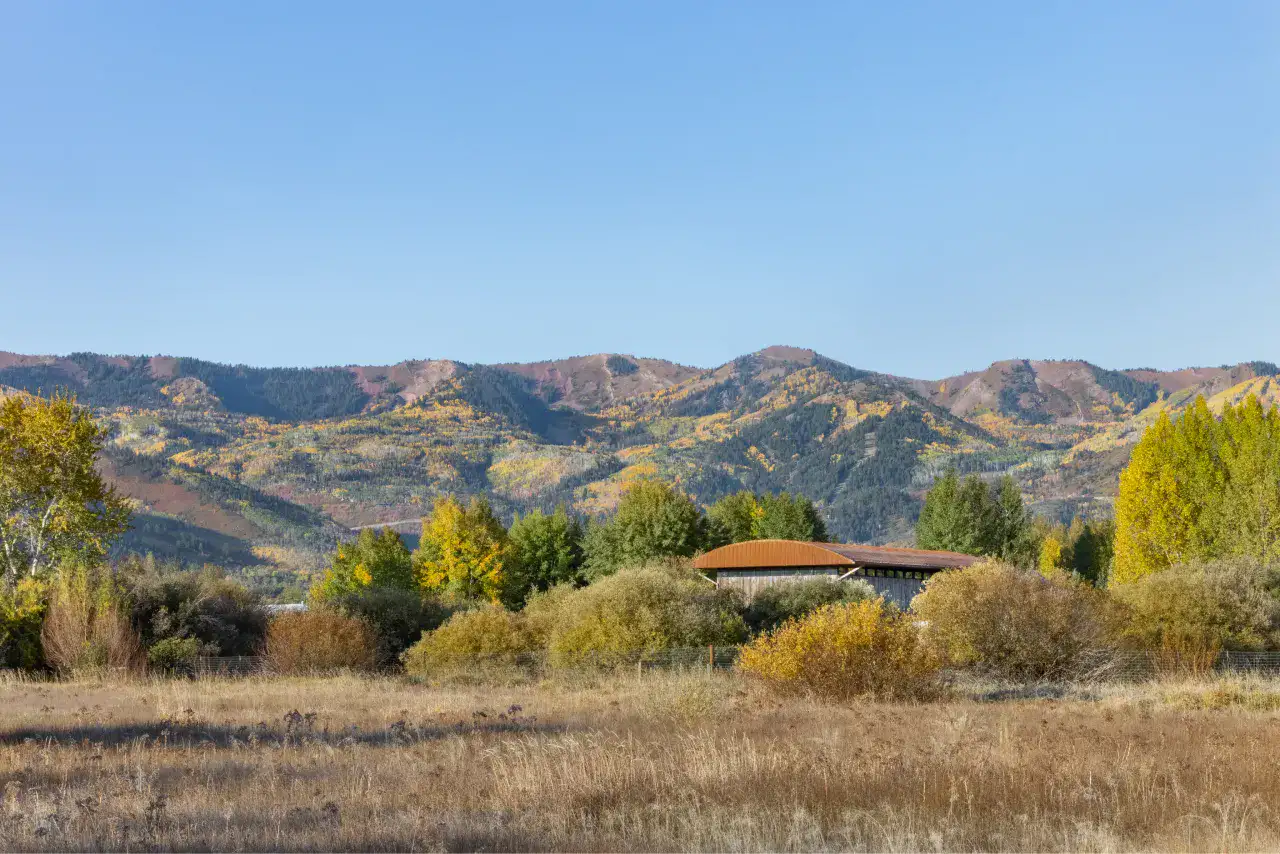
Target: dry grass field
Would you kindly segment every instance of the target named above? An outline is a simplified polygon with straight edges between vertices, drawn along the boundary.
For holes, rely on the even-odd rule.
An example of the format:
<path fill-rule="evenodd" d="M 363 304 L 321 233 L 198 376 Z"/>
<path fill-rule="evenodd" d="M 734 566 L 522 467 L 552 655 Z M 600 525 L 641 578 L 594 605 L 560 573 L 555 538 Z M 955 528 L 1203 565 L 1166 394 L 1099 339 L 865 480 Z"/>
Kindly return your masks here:
<path fill-rule="evenodd" d="M 769 697 L 733 675 L 648 674 L 595 680 L 481 687 L 429 687 L 394 678 L 96 682 L 9 681 L 0 685 L 0 849 L 11 850 L 1112 850 L 1275 850 L 1280 848 L 1280 686 L 1263 683 L 1188 684 L 1075 691 L 1054 699 L 966 698 L 924 705 L 871 704 L 836 707 Z"/>

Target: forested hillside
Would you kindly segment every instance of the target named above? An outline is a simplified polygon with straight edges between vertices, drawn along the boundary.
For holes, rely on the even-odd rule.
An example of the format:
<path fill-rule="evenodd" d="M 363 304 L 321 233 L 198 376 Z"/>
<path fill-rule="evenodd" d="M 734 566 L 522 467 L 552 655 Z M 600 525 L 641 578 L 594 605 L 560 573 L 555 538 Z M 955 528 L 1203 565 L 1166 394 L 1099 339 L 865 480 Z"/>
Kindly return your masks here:
<path fill-rule="evenodd" d="M 411 533 L 436 496 L 486 494 L 501 515 L 563 503 L 582 514 L 608 514 L 626 483 L 643 476 L 673 480 L 705 505 L 738 489 L 799 492 L 817 502 L 835 539 L 889 543 L 906 539 L 927 486 L 944 470 L 1014 475 L 1037 511 L 1046 516 L 1109 515 L 1117 477 L 1133 444 L 1162 411 L 1182 409 L 1201 394 L 1216 408 L 1254 392 L 1266 402 L 1280 402 L 1280 369 L 1268 362 L 1173 371 L 1105 369 L 1082 361 L 1010 360 L 941 380 L 908 379 L 868 372 L 799 348 L 772 347 L 709 370 L 648 358 L 607 354 L 520 365 L 470 365 L 445 359 L 313 369 L 228 366 L 191 358 L 73 355 L 57 358 L 0 353 L 0 393 L 71 390 L 113 428 L 104 470 L 136 505 L 135 527 L 122 547 L 185 560 L 251 568 L 255 572 L 307 572 L 352 527 L 393 521 Z"/>

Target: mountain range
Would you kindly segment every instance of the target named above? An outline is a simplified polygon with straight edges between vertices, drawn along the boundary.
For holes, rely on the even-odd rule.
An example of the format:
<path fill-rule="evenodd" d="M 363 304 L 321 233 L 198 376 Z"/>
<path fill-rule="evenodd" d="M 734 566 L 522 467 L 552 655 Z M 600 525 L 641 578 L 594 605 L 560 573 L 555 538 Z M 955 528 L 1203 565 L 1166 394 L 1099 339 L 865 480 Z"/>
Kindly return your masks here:
<path fill-rule="evenodd" d="M 1035 511 L 1053 519 L 1107 514 L 1131 446 L 1161 411 L 1177 411 L 1202 394 L 1216 407 L 1252 393 L 1273 404 L 1280 402 L 1280 368 L 1267 362 L 1167 371 L 1145 368 L 1110 370 L 1080 360 L 1010 360 L 941 380 L 919 380 L 865 371 L 801 348 L 776 346 L 706 369 L 618 353 L 524 364 L 471 365 L 446 359 L 311 369 L 232 366 L 190 358 L 97 355 L 39 356 L 0 353 L 0 394 L 70 390 L 112 429 L 102 469 L 136 505 L 135 526 L 121 547 L 191 562 L 213 562 L 276 578 L 314 572 L 337 540 L 359 526 L 392 523 L 411 534 L 438 494 L 486 494 L 502 516 L 563 502 L 583 514 L 608 513 L 629 480 L 649 476 L 671 479 L 704 504 L 740 489 L 799 492 L 817 501 L 835 538 L 876 543 L 907 541 L 925 489 L 945 469 L 1015 477 Z"/>

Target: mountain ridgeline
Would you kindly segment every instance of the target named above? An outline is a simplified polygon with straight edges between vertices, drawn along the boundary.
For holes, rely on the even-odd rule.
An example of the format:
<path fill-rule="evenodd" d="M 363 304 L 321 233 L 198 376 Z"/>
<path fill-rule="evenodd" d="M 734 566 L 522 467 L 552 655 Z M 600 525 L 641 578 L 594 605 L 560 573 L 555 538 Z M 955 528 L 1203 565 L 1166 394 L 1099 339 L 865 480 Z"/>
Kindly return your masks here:
<path fill-rule="evenodd" d="M 1107 514 L 1131 446 L 1162 410 L 1176 412 L 1202 394 L 1216 407 L 1255 393 L 1267 404 L 1280 402 L 1280 368 L 1262 361 L 1212 368 L 1111 370 L 1080 361 L 1011 360 L 938 381 L 910 379 L 861 370 L 797 347 L 771 347 L 709 370 L 616 353 L 524 364 L 472 365 L 445 359 L 310 369 L 223 365 L 192 358 L 112 356 L 82 353 L 61 357 L 0 354 L 0 393 L 71 391 L 113 429 L 103 467 L 136 507 L 135 527 L 122 546 L 194 562 L 216 562 L 268 573 L 313 571 L 332 544 L 354 527 L 392 522 L 410 534 L 437 494 L 486 494 L 503 515 L 562 503 L 583 514 L 608 514 L 628 482 L 647 476 L 676 481 L 702 504 L 742 489 L 802 493 L 817 502 L 834 537 L 848 541 L 905 542 L 931 480 L 946 470 L 1013 475 L 1037 511 L 1049 518 Z"/>

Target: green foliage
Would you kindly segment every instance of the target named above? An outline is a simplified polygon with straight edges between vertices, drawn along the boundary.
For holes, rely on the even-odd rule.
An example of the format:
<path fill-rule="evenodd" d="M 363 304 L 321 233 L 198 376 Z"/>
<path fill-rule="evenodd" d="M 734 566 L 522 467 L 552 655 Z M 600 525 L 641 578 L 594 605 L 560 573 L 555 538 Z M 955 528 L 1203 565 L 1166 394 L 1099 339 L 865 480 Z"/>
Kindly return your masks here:
<path fill-rule="evenodd" d="M 747 491 L 742 491 L 720 499 L 708 509 L 709 545 L 715 545 L 761 539 L 785 539 L 824 542 L 828 539 L 824 523 L 812 501 L 800 495 L 793 496 L 786 492 L 759 496 Z"/>
<path fill-rule="evenodd" d="M 933 576 L 911 605 L 915 616 L 928 625 L 928 636 L 948 661 L 958 665 L 976 667 L 998 677 L 1020 680 L 1071 678 L 1083 674 L 1111 645 L 1113 624 L 1105 594 L 1062 573 L 1047 578 L 1039 573 L 994 562 L 985 562 L 963 569 L 944 572 Z"/>
<path fill-rule="evenodd" d="M 600 578 L 628 565 L 639 565 L 663 558 L 690 558 L 704 547 L 707 541 L 706 521 L 702 513 L 689 497 L 672 485 L 656 480 L 644 479 L 632 483 L 622 495 L 614 517 L 606 523 L 590 526 L 585 540 L 586 572 L 589 578 Z"/>
<path fill-rule="evenodd" d="M 230 411 L 276 419 L 301 421 L 338 417 L 359 412 L 369 400 L 350 371 L 339 368 L 306 369 L 302 368 L 255 368 L 242 365 L 230 366 L 181 357 L 177 367 L 179 375 L 195 377 L 209 386 Z"/>
<path fill-rule="evenodd" d="M 399 661 L 402 653 L 420 638 L 424 632 L 434 630 L 450 617 L 451 609 L 431 597 L 423 598 L 417 590 L 406 590 L 390 587 L 375 587 L 371 586 L 344 593 L 327 600 L 326 607 L 350 617 L 361 619 L 375 631 L 377 641 L 375 659 L 379 667 L 392 667 Z"/>
<path fill-rule="evenodd" d="M 1246 557 L 1178 565 L 1111 587 L 1115 597 L 1126 607 L 1125 638 L 1137 647 L 1179 656 L 1213 655 L 1220 649 L 1251 650 L 1274 648 L 1280 623 L 1280 605 L 1275 596 L 1276 572 Z"/>
<path fill-rule="evenodd" d="M 46 609 L 47 584 L 40 579 L 26 578 L 11 588 L 0 587 L 0 668 L 31 670 L 40 667 L 43 662 L 43 652 L 41 642 L 41 632 Z"/>
<path fill-rule="evenodd" d="M 1035 407 L 1025 405 L 1024 398 L 1028 398 L 1037 403 L 1043 396 L 1036 383 L 1035 373 L 1026 361 L 1018 361 L 1012 365 L 999 394 L 999 412 L 1031 424 L 1041 424 L 1050 420 L 1050 416 Z"/>
<path fill-rule="evenodd" d="M 1104 389 L 1117 395 L 1126 403 L 1132 403 L 1134 413 L 1140 411 L 1156 401 L 1159 396 L 1159 387 L 1157 383 L 1138 380 L 1122 372 L 1109 370 L 1090 365 L 1090 367 L 1098 384 Z"/>
<path fill-rule="evenodd" d="M 639 366 L 628 357 L 614 354 L 609 356 L 606 360 L 606 367 L 614 376 L 625 376 L 639 372 Z"/>
<path fill-rule="evenodd" d="M 1280 562 L 1280 410 L 1264 408 L 1252 394 L 1237 406 L 1226 406 L 1221 420 L 1215 418 L 1201 397 L 1175 421 L 1163 413 L 1134 449 L 1128 465 L 1122 473 L 1116 505 L 1115 579 L 1123 584 L 1183 562 L 1238 556 L 1265 562 Z"/>
<path fill-rule="evenodd" d="M 558 584 L 577 584 L 583 581 L 582 571 L 583 553 L 582 547 L 583 529 L 577 519 L 570 516 L 562 505 L 549 515 L 539 509 L 515 518 L 508 532 L 511 545 L 510 569 L 504 587 L 503 598 L 509 607 L 520 608 L 532 592 L 546 590 Z"/>
<path fill-rule="evenodd" d="M 417 589 L 412 555 L 397 532 L 390 528 L 361 530 L 355 540 L 339 545 L 330 567 L 311 593 L 311 599 L 319 605 L 371 587 L 413 591 Z"/>
<path fill-rule="evenodd" d="M 465 671 L 487 663 L 514 663 L 518 655 L 531 651 L 535 646 L 521 616 L 494 605 L 456 613 L 435 630 L 426 634 L 403 655 L 406 672 L 416 675 L 437 675 L 443 672 Z"/>
<path fill-rule="evenodd" d="M 168 636 L 151 645 L 147 651 L 147 661 L 152 668 L 161 671 L 181 673 L 188 671 L 200 655 L 205 652 L 200 642 L 194 637 L 184 637 Z"/>
<path fill-rule="evenodd" d="M 753 634 L 772 631 L 789 620 L 801 618 L 826 605 L 855 603 L 866 599 L 875 598 L 875 592 L 865 580 L 836 581 L 829 578 L 813 578 L 768 586 L 755 595 L 746 608 L 744 619 Z"/>
<path fill-rule="evenodd" d="M 667 566 L 651 566 L 621 570 L 580 589 L 558 588 L 532 596 L 525 610 L 532 634 L 543 639 L 551 666 L 571 666 L 586 663 L 608 663 L 618 656 L 641 651 L 654 651 L 668 648 L 734 644 L 746 639 L 746 627 L 740 615 L 741 602 L 733 592 L 719 590 L 691 570 Z"/>
<path fill-rule="evenodd" d="M 84 404 L 97 407 L 144 406 L 161 406 L 165 399 L 151 373 L 148 357 L 126 358 L 123 366 L 97 354 L 75 353 L 66 358 L 70 364 L 15 366 L 0 369 L 0 385 L 21 389 L 35 395 L 51 395 L 59 391 L 75 394 Z"/>
<path fill-rule="evenodd" d="M 911 620 L 879 598 L 847 604 L 828 604 L 802 618 L 787 623 L 774 632 L 759 637 L 741 651 L 738 668 L 781 694 L 807 693 L 833 702 L 864 698 L 924 700 L 938 693 L 938 657 L 924 644 Z"/>
<path fill-rule="evenodd" d="M 710 506 L 707 511 L 709 530 L 710 544 L 716 546 L 758 539 L 757 532 L 757 517 L 762 513 L 757 495 L 749 491 L 743 490 L 723 497 Z"/>
<path fill-rule="evenodd" d="M 997 558 L 1025 566 L 1033 563 L 1038 551 L 1034 538 L 1030 515 L 1023 505 L 1020 491 L 1010 476 L 1004 476 L 993 489 L 975 474 L 961 480 L 954 470 L 950 470 L 938 479 L 926 497 L 916 528 L 916 540 L 919 548 L 950 551 Z"/>
<path fill-rule="evenodd" d="M 149 650 L 166 641 L 189 640 L 196 644 L 200 655 L 233 656 L 255 655 L 260 651 L 266 634 L 268 618 L 260 597 L 214 567 L 194 571 L 162 566 L 149 566 L 147 561 L 122 562 L 119 572 L 123 593 L 128 602 L 131 624 Z"/>
<path fill-rule="evenodd" d="M 459 602 L 482 600 L 499 603 L 507 577 L 506 572 L 511 559 L 510 542 L 505 529 L 495 516 L 487 500 L 474 496 L 465 508 L 451 496 L 438 499 L 434 504 L 432 514 L 423 524 L 419 548 L 413 557 L 416 577 L 421 588 Z"/>
<path fill-rule="evenodd" d="M 1086 520 L 1076 517 L 1067 531 L 1066 549 L 1069 555 L 1068 566 L 1076 575 L 1096 586 L 1104 586 L 1109 574 L 1114 550 L 1115 526 L 1112 519 L 1094 519 Z"/>
<path fill-rule="evenodd" d="M 107 434 L 72 397 L 28 398 L 14 395 L 0 401 L 0 555 L 4 586 L 12 586 L 23 576 L 35 576 L 60 561 L 76 559 L 92 561 L 104 558 L 113 542 L 128 528 L 129 506 L 103 478 L 95 466 Z"/>

